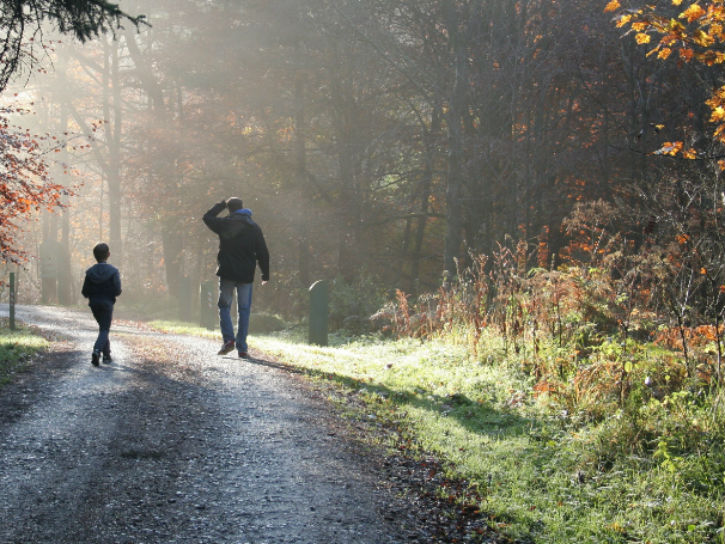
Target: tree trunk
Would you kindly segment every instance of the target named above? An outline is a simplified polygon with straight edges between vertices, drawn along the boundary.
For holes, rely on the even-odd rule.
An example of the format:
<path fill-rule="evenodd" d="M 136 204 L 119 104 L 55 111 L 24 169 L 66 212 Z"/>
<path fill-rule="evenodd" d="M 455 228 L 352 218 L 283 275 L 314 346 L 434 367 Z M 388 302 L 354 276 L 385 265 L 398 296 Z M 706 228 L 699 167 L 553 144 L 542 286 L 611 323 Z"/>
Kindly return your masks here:
<path fill-rule="evenodd" d="M 114 260 L 120 265 L 123 260 L 121 225 L 121 129 L 122 125 L 121 104 L 121 85 L 119 74 L 118 42 L 114 40 L 110 43 L 104 42 L 105 53 L 104 58 L 104 102 L 103 106 L 105 122 L 105 133 L 108 150 L 108 166 L 107 175 L 109 215 L 109 234 L 111 251 L 114 256 Z"/>
<path fill-rule="evenodd" d="M 460 255 L 463 227 L 463 184 L 464 138 L 462 130 L 462 122 L 465 106 L 467 77 L 468 71 L 466 49 L 461 39 L 459 28 L 459 19 L 454 2 L 449 2 L 446 6 L 446 21 L 450 37 L 450 48 L 454 63 L 454 77 L 448 101 L 447 121 L 449 149 L 446 194 L 446 223 L 447 229 L 445 238 L 444 259 L 444 282 L 456 276 L 456 260 Z"/>
<path fill-rule="evenodd" d="M 306 130 L 304 104 L 304 83 L 300 68 L 295 80 L 294 106 L 295 114 L 295 175 L 298 187 L 303 188 L 306 184 L 306 173 L 307 163 L 305 139 Z M 300 286 L 306 288 L 310 286 L 311 282 L 310 270 L 311 258 L 307 220 L 303 214 L 298 227 L 298 270 Z M 297 51 L 301 53 L 301 47 L 298 43 Z M 301 57 L 298 53 L 298 62 L 301 62 Z"/>
<path fill-rule="evenodd" d="M 340 230 L 338 237 L 338 259 L 337 268 L 342 277 L 349 281 L 353 280 L 359 273 L 359 263 L 358 256 L 363 250 L 360 246 L 361 211 L 362 207 L 360 191 L 358 190 L 354 167 L 355 155 L 354 133 L 350 119 L 353 114 L 354 105 L 347 99 L 353 96 L 352 84 L 346 74 L 338 74 L 331 82 L 334 123 L 336 135 L 336 150 L 341 190 L 338 208 L 339 212 Z M 335 54 L 335 65 L 341 66 L 341 62 Z"/>
<path fill-rule="evenodd" d="M 410 280 L 411 284 L 410 291 L 415 294 L 419 294 L 420 286 L 420 269 L 423 245 L 430 207 L 429 199 L 433 185 L 434 168 L 433 159 L 435 155 L 435 140 L 441 128 L 441 110 L 440 106 L 435 106 L 432 115 L 430 128 L 423 127 L 424 133 L 423 139 L 424 143 L 425 163 L 424 171 L 419 192 L 420 212 L 417 223 L 414 238 L 414 243 L 411 258 L 411 275 Z"/>
<path fill-rule="evenodd" d="M 164 258 L 166 281 L 169 293 L 172 298 L 179 300 L 181 295 L 180 290 L 182 286 L 183 268 L 182 256 L 183 248 L 183 242 L 182 231 L 175 225 L 163 225 L 161 229 L 162 245 Z"/>

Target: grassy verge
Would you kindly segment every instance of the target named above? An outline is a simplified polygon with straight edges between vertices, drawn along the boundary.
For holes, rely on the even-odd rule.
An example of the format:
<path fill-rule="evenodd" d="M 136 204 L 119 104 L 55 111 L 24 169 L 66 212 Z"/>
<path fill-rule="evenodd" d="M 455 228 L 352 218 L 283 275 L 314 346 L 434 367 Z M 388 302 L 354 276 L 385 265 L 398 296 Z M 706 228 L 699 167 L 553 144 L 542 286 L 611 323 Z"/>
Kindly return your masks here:
<path fill-rule="evenodd" d="M 602 418 L 588 419 L 567 413 L 546 393 L 538 392 L 518 361 L 506 359 L 494 340 L 474 358 L 467 346 L 439 340 L 425 341 L 334 338 L 330 347 L 305 346 L 302 335 L 289 332 L 250 338 L 251 346 L 296 366 L 365 400 L 365 417 L 394 424 L 399 433 L 391 447 L 408 450 L 411 455 L 432 453 L 445 462 L 450 480 L 465 481 L 467 485 L 440 489 L 441 495 L 460 501 L 476 500 L 496 530 L 523 541 L 554 543 L 638 542 L 656 544 L 723 542 L 723 505 L 725 498 L 725 401 L 722 391 L 714 391 L 704 399 L 682 393 L 667 399 L 650 398 L 635 415 L 615 409 Z M 347 395 L 335 395 L 337 402 L 345 403 Z"/>
<path fill-rule="evenodd" d="M 48 341 L 40 336 L 34 333 L 29 329 L 21 326 L 16 331 L 10 331 L 7 319 L 0 319 L 0 385 L 7 383 L 11 380 L 13 375 L 22 369 L 26 363 L 34 354 L 47 350 L 49 346 Z"/>

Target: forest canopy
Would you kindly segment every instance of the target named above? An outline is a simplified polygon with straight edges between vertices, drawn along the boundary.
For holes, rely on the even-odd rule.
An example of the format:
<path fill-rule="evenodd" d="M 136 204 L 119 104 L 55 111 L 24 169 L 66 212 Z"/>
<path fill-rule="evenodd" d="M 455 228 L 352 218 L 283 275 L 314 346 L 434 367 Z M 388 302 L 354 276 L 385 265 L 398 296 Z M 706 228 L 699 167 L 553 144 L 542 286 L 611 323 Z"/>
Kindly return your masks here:
<path fill-rule="evenodd" d="M 300 312 L 299 293 L 319 278 L 337 279 L 352 290 L 343 314 L 365 316 L 395 287 L 412 294 L 430 292 L 504 247 L 519 253 L 522 267 L 554 269 L 574 259 L 587 247 L 575 225 L 584 204 L 602 202 L 616 209 L 618 234 L 629 252 L 669 252 L 681 239 L 698 240 L 697 264 L 701 264 L 703 247 L 716 256 L 720 194 L 718 113 L 717 28 L 717 2 L 701 10 L 668 4 L 651 13 L 637 7 L 569 0 L 520 3 L 486 0 L 242 1 L 238 2 L 160 1 L 150 5 L 129 0 L 122 7 L 95 2 L 89 19 L 73 19 L 73 10 L 53 12 L 46 4 L 36 4 L 36 23 L 50 16 L 67 31 L 78 20 L 80 38 L 93 36 L 83 25 L 116 30 L 87 43 L 54 44 L 51 73 L 32 79 L 22 93 L 38 112 L 31 132 L 87 138 L 87 145 L 65 146 L 56 154 L 53 181 L 66 187 L 84 186 L 60 217 L 45 217 L 39 237 L 60 243 L 76 263 L 89 239 L 108 238 L 119 261 L 143 262 L 132 279 L 153 295 L 178 300 L 212 275 L 215 247 L 199 220 L 207 205 L 234 194 L 242 197 L 271 240 L 276 281 L 263 302 L 273 311 Z M 681 31 L 657 27 L 660 15 L 683 25 Z M 611 217 L 588 217 L 593 229 L 609 223 Z M 136 26 L 140 20 L 126 13 L 147 13 L 150 25 Z M 665 46 L 678 51 L 679 61 L 664 54 Z M 370 282 L 376 296 L 364 296 Z"/>
<path fill-rule="evenodd" d="M 96 37 L 105 32 L 121 28 L 123 21 L 137 27 L 144 16 L 132 16 L 122 11 L 117 4 L 101 0 L 3 0 L 0 4 L 0 40 L 2 44 L 0 51 L 0 91 L 5 89 L 11 77 L 22 67 L 24 62 L 32 65 L 42 53 L 44 30 L 55 29 L 62 34 L 69 34 L 82 42 Z"/>

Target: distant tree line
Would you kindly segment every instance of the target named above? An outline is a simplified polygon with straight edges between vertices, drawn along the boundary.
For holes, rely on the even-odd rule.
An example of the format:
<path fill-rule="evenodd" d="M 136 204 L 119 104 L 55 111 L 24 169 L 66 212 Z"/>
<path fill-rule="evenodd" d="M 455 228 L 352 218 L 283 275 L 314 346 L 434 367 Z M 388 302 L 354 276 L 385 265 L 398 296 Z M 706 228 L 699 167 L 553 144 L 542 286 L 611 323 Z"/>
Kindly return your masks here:
<path fill-rule="evenodd" d="M 499 0 L 251 0 L 229 1 L 159 0 L 152 5 L 127 3 L 130 14 L 149 9 L 150 28 L 128 28 L 92 46 L 59 48 L 55 77 L 63 84 L 45 89 L 56 122 L 96 135 L 84 167 L 102 180 L 103 214 L 98 214 L 118 258 L 139 263 L 135 270 L 141 277 L 163 269 L 163 287 L 176 297 L 212 274 L 215 244 L 198 222 L 207 206 L 225 196 L 241 195 L 265 228 L 273 253 L 276 291 L 269 304 L 289 309 L 288 293 L 324 276 L 351 283 L 367 278 L 414 293 L 433 290 L 471 262 L 471 255 L 492 253 L 501 245 L 525 243 L 528 266 L 555 267 L 572 240 L 563 223 L 578 203 L 602 199 L 621 209 L 619 226 L 634 248 L 672 241 L 697 206 L 687 201 L 691 187 L 706 188 L 711 206 L 718 197 L 719 174 L 709 160 L 690 161 L 651 153 L 668 141 L 687 141 L 710 147 L 706 101 L 720 74 L 706 65 L 653 61 L 635 40 L 624 38 L 601 3 L 576 0 L 521 2 Z"/>

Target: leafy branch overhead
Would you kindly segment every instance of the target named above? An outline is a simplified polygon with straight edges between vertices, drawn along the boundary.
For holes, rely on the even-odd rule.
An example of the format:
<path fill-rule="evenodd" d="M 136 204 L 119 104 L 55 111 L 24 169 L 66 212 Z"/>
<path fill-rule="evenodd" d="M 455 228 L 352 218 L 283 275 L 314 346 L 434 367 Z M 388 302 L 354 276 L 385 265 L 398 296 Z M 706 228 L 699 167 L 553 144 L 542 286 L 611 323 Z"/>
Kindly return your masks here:
<path fill-rule="evenodd" d="M 116 4 L 101 0 L 0 0 L 0 93 L 4 90 L 11 79 L 26 63 L 31 67 L 37 60 L 36 50 L 44 48 L 43 33 L 46 28 L 51 28 L 84 42 L 106 32 L 112 32 L 123 27 L 123 23 L 128 22 L 136 28 L 145 21 L 143 16 L 132 16 L 122 11 Z M 0 256 L 3 261 L 18 262 L 27 255 L 17 244 L 17 221 L 42 208 L 52 209 L 61 205 L 62 198 L 72 192 L 56 181 L 52 179 L 45 156 L 49 149 L 59 153 L 64 145 L 49 146 L 51 136 L 35 136 L 10 123 L 10 117 L 23 111 L 6 107 L 0 110 Z"/>
<path fill-rule="evenodd" d="M 647 55 L 663 60 L 675 57 L 681 62 L 688 63 L 694 61 L 707 66 L 721 65 L 725 60 L 725 0 L 710 0 L 702 3 L 696 2 L 686 6 L 682 0 L 671 0 L 671 5 L 663 3 L 638 7 L 624 7 L 619 0 L 610 0 L 603 11 L 615 13 L 615 21 L 618 28 L 629 29 L 626 34 L 634 33 L 636 42 L 641 45 L 651 45 Z M 711 111 L 710 122 L 716 124 L 712 135 L 717 142 L 725 144 L 725 84 L 713 91 L 706 103 Z M 656 153 L 693 159 L 697 158 L 697 152 L 692 147 L 687 147 L 681 142 L 666 142 Z M 721 168 L 725 169 L 725 161 L 720 161 Z"/>
<path fill-rule="evenodd" d="M 44 156 L 48 150 L 49 137 L 33 135 L 11 125 L 8 119 L 12 111 L 4 107 L 0 112 L 0 255 L 5 262 L 20 262 L 26 257 L 25 252 L 16 247 L 17 225 L 14 223 L 32 212 L 45 208 L 49 210 L 60 206 L 63 197 L 73 192 L 52 181 Z M 56 145 L 55 150 L 61 149 Z"/>
<path fill-rule="evenodd" d="M 100 34 L 122 28 L 125 22 L 137 27 L 145 21 L 144 15 L 134 16 L 130 15 L 121 10 L 118 5 L 104 0 L 0 0 L 0 78 L 0 92 L 4 90 L 12 77 L 22 66 L 25 61 L 31 64 L 36 60 L 33 45 L 42 40 L 44 24 L 48 24 L 63 34 L 71 35 L 82 42 L 92 39 Z"/>

